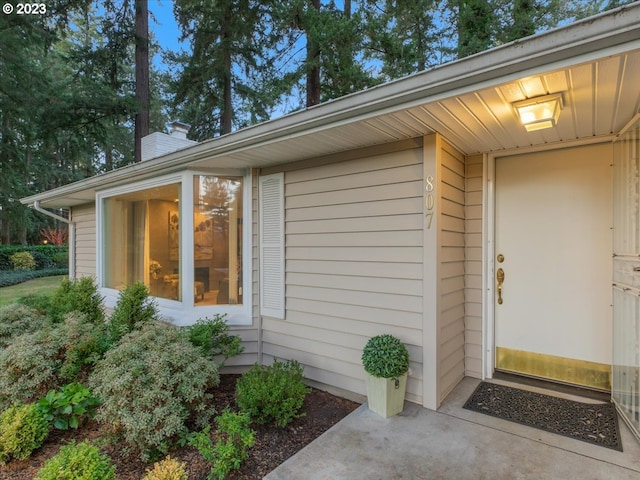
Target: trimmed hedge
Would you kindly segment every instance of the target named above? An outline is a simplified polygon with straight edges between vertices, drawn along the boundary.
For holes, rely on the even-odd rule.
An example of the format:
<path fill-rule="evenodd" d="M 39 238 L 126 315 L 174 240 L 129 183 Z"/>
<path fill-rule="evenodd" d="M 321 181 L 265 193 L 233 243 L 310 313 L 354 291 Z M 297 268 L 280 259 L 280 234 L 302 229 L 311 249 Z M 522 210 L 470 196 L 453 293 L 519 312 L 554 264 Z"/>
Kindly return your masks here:
<path fill-rule="evenodd" d="M 68 246 L 42 245 L 0 245 L 0 271 L 9 270 L 13 270 L 13 265 L 10 258 L 13 254 L 20 252 L 30 252 L 36 262 L 36 270 L 63 268 L 68 267 Z"/>
<path fill-rule="evenodd" d="M 31 271 L 25 270 L 0 270 L 0 288 L 3 287 L 19 284 L 32 279 L 51 276 L 68 275 L 68 268 L 58 268 L 54 269 L 34 270 Z"/>

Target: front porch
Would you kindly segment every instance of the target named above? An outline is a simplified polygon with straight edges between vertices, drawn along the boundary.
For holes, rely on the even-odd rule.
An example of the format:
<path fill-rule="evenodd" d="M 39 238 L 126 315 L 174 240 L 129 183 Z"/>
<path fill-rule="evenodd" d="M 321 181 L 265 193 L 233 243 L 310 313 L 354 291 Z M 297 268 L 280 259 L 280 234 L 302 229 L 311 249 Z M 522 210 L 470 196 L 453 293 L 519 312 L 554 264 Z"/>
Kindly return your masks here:
<path fill-rule="evenodd" d="M 640 475 L 640 445 L 625 424 L 620 420 L 623 453 L 463 409 L 463 405 L 479 383 L 477 379 L 466 377 L 445 400 L 436 413 L 412 403 L 406 403 L 403 414 L 385 419 L 370 411 L 363 405 L 303 450 L 265 477 L 266 480 L 276 480 L 293 478 L 320 479 L 410 478 L 415 479 L 554 479 L 637 479 Z"/>

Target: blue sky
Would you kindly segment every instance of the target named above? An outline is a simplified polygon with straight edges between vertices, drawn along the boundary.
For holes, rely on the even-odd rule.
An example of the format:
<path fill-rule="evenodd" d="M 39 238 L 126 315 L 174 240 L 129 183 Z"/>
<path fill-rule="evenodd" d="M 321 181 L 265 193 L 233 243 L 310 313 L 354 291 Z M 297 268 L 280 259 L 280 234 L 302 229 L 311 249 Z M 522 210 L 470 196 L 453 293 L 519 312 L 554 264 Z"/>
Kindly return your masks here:
<path fill-rule="evenodd" d="M 152 15 L 149 22 L 149 28 L 162 48 L 178 52 L 182 46 L 179 41 L 180 33 L 173 14 L 173 1 L 169 0 L 149 0 L 149 10 Z M 162 65 L 160 54 L 154 58 L 154 64 L 159 67 Z M 184 44 L 182 48 L 186 47 Z"/>

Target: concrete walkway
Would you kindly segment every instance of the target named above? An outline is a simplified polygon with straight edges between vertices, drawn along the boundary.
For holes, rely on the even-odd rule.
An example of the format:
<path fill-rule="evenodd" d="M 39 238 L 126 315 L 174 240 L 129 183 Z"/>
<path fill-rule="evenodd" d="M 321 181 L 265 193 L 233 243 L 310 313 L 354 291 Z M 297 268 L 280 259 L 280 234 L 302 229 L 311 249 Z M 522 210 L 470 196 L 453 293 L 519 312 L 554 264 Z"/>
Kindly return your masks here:
<path fill-rule="evenodd" d="M 448 479 L 463 480 L 498 479 L 575 480 L 640 480 L 640 444 L 621 420 L 620 424 L 624 453 L 462 409 L 463 405 L 479 383 L 477 379 L 465 378 L 447 398 L 437 413 L 407 402 L 401 415 L 385 419 L 368 410 L 366 404 L 360 407 L 264 478 L 268 480 Z"/>

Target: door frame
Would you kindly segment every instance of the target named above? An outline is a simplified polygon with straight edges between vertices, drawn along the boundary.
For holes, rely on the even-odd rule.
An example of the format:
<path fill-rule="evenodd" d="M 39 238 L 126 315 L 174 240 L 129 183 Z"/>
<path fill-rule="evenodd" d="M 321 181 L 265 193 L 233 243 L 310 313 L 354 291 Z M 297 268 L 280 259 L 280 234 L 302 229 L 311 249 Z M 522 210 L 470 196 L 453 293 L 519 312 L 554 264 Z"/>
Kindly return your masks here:
<path fill-rule="evenodd" d="M 495 371 L 495 310 L 494 306 L 495 288 L 495 258 L 496 254 L 495 247 L 496 228 L 495 215 L 495 167 L 497 158 L 546 151 L 552 151 L 599 144 L 611 144 L 616 137 L 611 135 L 585 140 L 579 140 L 548 144 L 541 146 L 529 147 L 484 154 L 483 163 L 483 191 L 482 196 L 483 208 L 482 213 L 483 217 L 482 228 L 482 251 L 483 266 L 482 287 L 485 294 L 482 299 L 483 303 L 482 340 L 482 379 L 492 379 Z"/>

